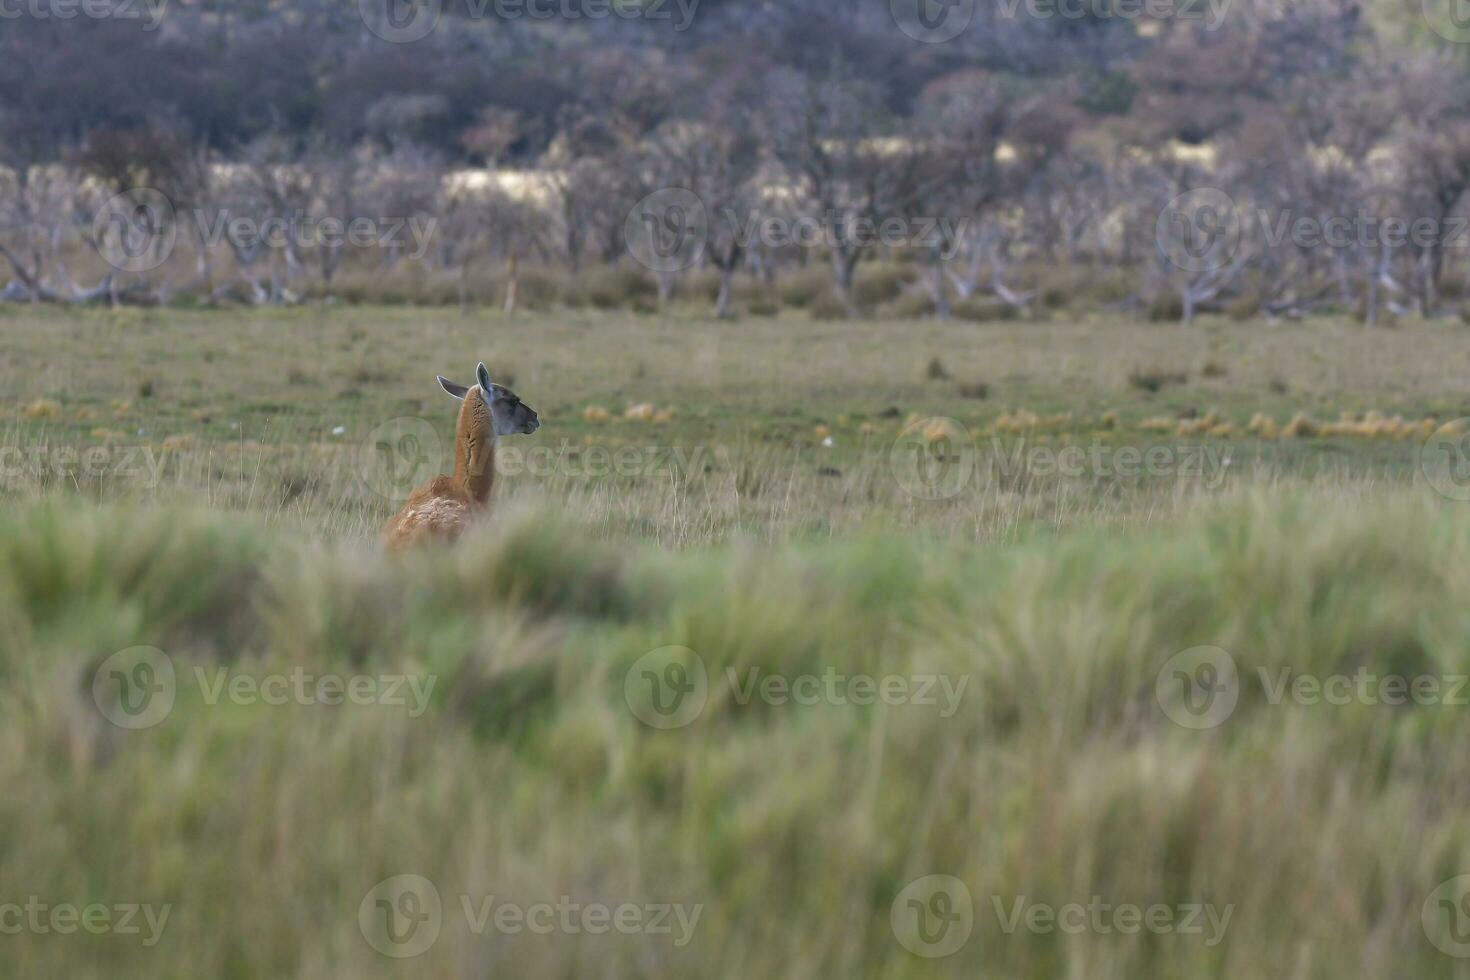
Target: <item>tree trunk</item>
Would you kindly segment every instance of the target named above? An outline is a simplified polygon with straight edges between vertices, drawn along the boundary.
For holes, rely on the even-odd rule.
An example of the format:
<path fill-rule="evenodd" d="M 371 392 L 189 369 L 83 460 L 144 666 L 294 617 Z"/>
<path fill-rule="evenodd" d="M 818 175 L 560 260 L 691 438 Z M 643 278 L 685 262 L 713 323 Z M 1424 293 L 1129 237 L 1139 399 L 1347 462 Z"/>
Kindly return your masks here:
<path fill-rule="evenodd" d="M 196 267 L 200 280 L 204 295 L 212 295 L 214 290 L 213 279 L 213 254 L 207 244 L 202 244 L 196 254 Z"/>
<path fill-rule="evenodd" d="M 731 317 L 732 313 L 730 304 L 732 281 L 734 274 L 734 263 L 721 267 L 720 278 L 720 286 L 717 298 L 717 317 L 721 319 L 727 319 Z"/>
<path fill-rule="evenodd" d="M 512 254 L 507 260 L 507 282 L 505 299 L 503 309 L 504 314 L 508 317 L 515 316 L 518 291 L 518 256 Z"/>
<path fill-rule="evenodd" d="M 929 288 L 935 307 L 935 317 L 941 321 L 946 321 L 950 319 L 951 311 L 946 283 L 946 279 L 943 259 L 937 250 L 932 250 L 929 254 L 930 259 L 927 279 Z"/>
<path fill-rule="evenodd" d="M 1366 300 L 1365 322 L 1370 327 L 1377 326 L 1380 278 L 1386 266 L 1387 253 L 1386 249 L 1376 261 L 1371 262 L 1369 266 L 1369 279 Z"/>
<path fill-rule="evenodd" d="M 853 286 L 856 266 L 861 253 L 855 249 L 851 250 L 840 248 L 833 250 L 832 256 L 835 280 L 835 289 L 838 299 L 850 318 L 858 318 L 860 314 L 853 295 Z"/>
<path fill-rule="evenodd" d="M 1442 254 L 1436 243 L 1432 242 L 1427 247 L 1422 257 L 1421 288 L 1421 314 L 1426 318 L 1433 317 L 1437 306 L 1437 284 L 1442 265 Z"/>
<path fill-rule="evenodd" d="M 1353 292 L 1349 279 L 1347 255 L 1343 250 L 1337 250 L 1334 254 L 1333 266 L 1338 292 L 1340 305 L 1346 310 L 1351 311 L 1353 304 Z"/>

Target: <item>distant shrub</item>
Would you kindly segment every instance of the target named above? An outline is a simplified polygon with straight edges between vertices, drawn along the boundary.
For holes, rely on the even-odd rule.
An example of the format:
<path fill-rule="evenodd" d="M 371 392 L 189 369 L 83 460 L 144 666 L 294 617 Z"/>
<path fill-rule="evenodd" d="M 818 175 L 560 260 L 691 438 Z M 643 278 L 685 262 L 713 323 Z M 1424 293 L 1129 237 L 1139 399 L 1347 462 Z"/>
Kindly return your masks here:
<path fill-rule="evenodd" d="M 953 304 L 952 313 L 956 318 L 972 322 L 994 322 L 1018 319 L 1019 311 L 1016 307 L 997 299 L 982 297 L 972 297 Z"/>
<path fill-rule="evenodd" d="M 1086 288 L 1085 300 L 1098 306 L 1121 303 L 1131 297 L 1138 287 L 1135 276 L 1130 269 L 1098 269 Z"/>
<path fill-rule="evenodd" d="M 1397 315 L 1386 306 L 1380 305 L 1377 310 L 1377 326 L 1390 329 L 1397 326 Z M 1365 296 L 1358 304 L 1353 315 L 1356 322 L 1366 325 L 1369 321 L 1367 300 Z"/>
<path fill-rule="evenodd" d="M 1187 382 L 1188 378 L 1187 372 L 1173 369 L 1154 367 L 1152 368 L 1135 368 L 1129 372 L 1128 381 L 1130 386 L 1152 393 L 1158 392 L 1168 385 L 1181 385 Z"/>
<path fill-rule="evenodd" d="M 915 272 L 912 266 L 898 266 L 890 264 L 869 263 L 859 268 L 854 283 L 854 297 L 860 308 L 869 309 L 896 299 L 902 294 L 906 285 L 914 280 Z"/>
<path fill-rule="evenodd" d="M 1183 319 L 1184 311 L 1182 298 L 1178 294 L 1171 292 L 1161 292 L 1151 297 L 1146 304 L 1145 313 L 1148 320 L 1155 322 L 1177 322 Z"/>
<path fill-rule="evenodd" d="M 589 271 L 583 278 L 582 287 L 588 305 L 601 310 L 613 310 L 623 308 L 633 308 L 640 300 L 650 302 L 657 306 L 658 286 L 653 277 L 642 270 L 627 268 L 603 268 Z"/>
<path fill-rule="evenodd" d="M 774 317 L 780 314 L 780 305 L 774 300 L 764 297 L 756 297 L 746 302 L 745 310 L 749 315 L 759 317 Z"/>
<path fill-rule="evenodd" d="M 796 271 L 778 280 L 778 288 L 781 305 L 788 308 L 804 309 L 831 293 L 833 280 L 830 270 L 823 266 L 815 265 Z"/>
<path fill-rule="evenodd" d="M 1259 314 L 1262 306 L 1259 295 L 1249 291 L 1232 300 L 1226 307 L 1226 313 L 1232 320 L 1245 321 L 1253 318 Z"/>
<path fill-rule="evenodd" d="M 1081 300 L 1088 291 L 1094 276 L 1093 270 L 1077 265 L 1063 265 L 1042 268 L 1037 272 L 1035 288 L 1037 301 L 1043 308 L 1054 309 L 1062 308 Z"/>
<path fill-rule="evenodd" d="M 903 294 L 891 302 L 880 308 L 879 313 L 886 318 L 903 319 L 919 319 L 933 316 L 937 311 L 933 298 L 925 291 L 914 289 Z"/>
<path fill-rule="evenodd" d="M 552 307 L 561 299 L 565 285 L 565 277 L 549 269 L 539 268 L 523 268 L 518 275 L 517 305 L 522 308 L 540 310 Z"/>
<path fill-rule="evenodd" d="M 813 320 L 841 320 L 849 318 L 849 312 L 831 289 L 820 295 L 808 304 L 808 312 Z"/>
<path fill-rule="evenodd" d="M 674 294 L 678 298 L 694 302 L 713 304 L 718 299 L 721 277 L 717 271 L 692 271 L 679 278 Z"/>
<path fill-rule="evenodd" d="M 1320 434 L 1321 426 L 1309 416 L 1298 412 L 1282 430 L 1282 435 L 1286 438 L 1311 438 Z"/>

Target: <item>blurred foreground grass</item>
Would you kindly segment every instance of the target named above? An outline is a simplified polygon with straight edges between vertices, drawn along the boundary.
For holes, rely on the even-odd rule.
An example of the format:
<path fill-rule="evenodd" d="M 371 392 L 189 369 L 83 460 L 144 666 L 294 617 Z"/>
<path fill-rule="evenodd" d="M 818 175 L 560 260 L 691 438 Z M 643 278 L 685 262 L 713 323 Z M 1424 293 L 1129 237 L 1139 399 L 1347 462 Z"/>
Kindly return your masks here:
<path fill-rule="evenodd" d="M 1450 702 L 1455 676 L 1470 673 L 1470 509 L 1402 492 L 1364 506 L 1304 496 L 1271 503 L 1259 495 L 1152 530 L 1084 531 L 989 549 L 871 533 L 837 541 L 670 552 L 604 541 L 541 510 L 505 514 L 460 547 L 395 561 L 352 543 L 316 543 L 250 517 L 52 501 L 20 505 L 0 519 L 0 904 L 169 908 L 160 928 L 62 931 L 46 913 L 0 912 L 6 973 L 30 977 L 584 977 L 922 976 L 1051 978 L 1465 976 L 1468 967 L 1435 947 L 1455 940 L 1457 891 L 1441 924 L 1437 885 L 1470 870 L 1470 708 Z M 1311 703 L 1271 696 L 1284 668 L 1296 675 L 1439 678 L 1441 704 Z M 1238 704 L 1212 728 L 1166 696 L 1181 652 L 1205 645 L 1227 651 L 1238 671 Z M 1101 912 L 1079 931 L 1011 924 L 1016 907 L 1167 905 L 1176 927 L 1155 931 Z M 414 959 L 382 955 L 388 917 L 431 911 L 374 886 L 401 874 L 423 876 L 441 902 L 409 932 L 435 940 Z M 585 916 L 592 905 L 682 911 L 623 931 Z M 932 874 L 953 876 L 943 901 L 905 887 Z M 1184 930 L 1181 911 L 1196 905 L 1230 917 Z M 549 933 L 528 926 L 540 904 L 561 908 Z M 338 706 L 320 703 L 321 677 L 338 678 Z M 304 674 L 308 686 L 269 702 Z"/>

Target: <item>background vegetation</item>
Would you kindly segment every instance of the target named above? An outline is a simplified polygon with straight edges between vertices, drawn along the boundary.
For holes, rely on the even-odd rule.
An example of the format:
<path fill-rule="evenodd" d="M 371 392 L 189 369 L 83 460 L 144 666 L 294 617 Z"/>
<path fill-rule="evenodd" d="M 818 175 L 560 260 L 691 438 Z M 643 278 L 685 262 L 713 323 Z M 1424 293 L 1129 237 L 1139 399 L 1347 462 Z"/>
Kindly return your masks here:
<path fill-rule="evenodd" d="M 371 3 L 172 3 L 137 18 L 16 16 L 0 22 L 0 255 L 12 276 L 4 300 L 45 303 L 289 305 L 314 296 L 350 301 L 568 303 L 643 311 L 667 307 L 677 292 L 701 297 L 724 316 L 801 307 L 830 320 L 880 312 L 970 319 L 1029 315 L 1062 302 L 1145 319 L 1192 321 L 1200 311 L 1273 319 L 1330 313 L 1381 325 L 1404 315 L 1455 315 L 1470 277 L 1461 197 L 1470 183 L 1470 79 L 1456 27 L 1440 3 L 1240 0 L 1172 5 L 989 3 L 943 5 L 964 29 L 943 45 L 916 41 L 905 0 L 765 4 L 710 0 L 690 6 L 618 4 L 626 16 L 589 16 L 578 2 L 555 7 L 555 19 L 514 15 L 505 5 L 447 3 L 434 31 L 409 44 L 386 41 Z M 648 197 L 679 188 L 695 195 L 705 216 L 688 260 L 655 276 L 638 263 L 641 215 L 671 216 Z M 144 272 L 116 261 L 108 235 L 118 217 L 167 242 Z M 365 244 L 323 245 L 314 236 L 325 220 L 391 229 L 408 220 L 434 224 L 423 242 L 384 232 Z M 1177 216 L 1198 236 L 1230 238 L 1203 266 L 1183 260 Z M 817 248 L 754 232 L 763 218 L 818 229 Z M 111 212 L 108 201 L 146 189 L 168 203 L 138 223 L 135 204 Z M 274 246 L 228 229 L 234 220 L 292 230 Z M 897 241 L 871 242 L 855 230 L 890 223 L 907 230 Z M 935 221 L 955 232 L 941 244 L 922 231 Z"/>

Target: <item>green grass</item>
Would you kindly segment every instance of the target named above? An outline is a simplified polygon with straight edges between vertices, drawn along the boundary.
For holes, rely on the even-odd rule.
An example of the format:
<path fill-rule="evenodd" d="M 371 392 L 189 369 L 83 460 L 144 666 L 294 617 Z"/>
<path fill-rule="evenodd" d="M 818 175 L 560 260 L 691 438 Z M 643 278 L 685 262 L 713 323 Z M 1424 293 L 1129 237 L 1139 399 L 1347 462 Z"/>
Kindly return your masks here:
<path fill-rule="evenodd" d="M 1283 676 L 1439 678 L 1448 690 L 1469 670 L 1470 509 L 1431 490 L 1416 438 L 1258 438 L 1244 429 L 1251 416 L 1380 411 L 1414 420 L 1470 415 L 1462 386 L 1470 339 L 1457 325 L 1412 323 L 1381 333 L 1330 320 L 1289 327 L 1209 322 L 1194 330 L 1105 319 L 1007 323 L 711 321 L 569 313 L 506 318 L 404 308 L 112 313 L 0 309 L 0 786 L 0 930 L 15 921 L 6 904 L 169 906 L 160 936 L 36 929 L 0 933 L 0 955 L 17 976 L 1031 977 L 1470 976 L 1462 961 L 1443 954 L 1436 886 L 1470 870 L 1463 704 L 1307 703 L 1272 693 Z M 446 444 L 455 407 L 432 376 L 466 377 L 481 358 L 542 415 L 538 435 L 504 445 L 493 513 L 458 547 L 386 557 L 374 537 L 394 508 L 369 435 L 384 424 Z M 1211 908 L 1222 935 L 1006 930 L 1013 909 L 1088 903 Z M 496 927 L 493 909 L 558 902 L 681 907 L 689 934 Z M 442 899 L 437 942 L 400 962 L 373 948 L 379 883 L 402 874 L 426 877 Z M 934 874 L 953 877 L 974 906 L 969 938 L 947 958 L 916 956 L 909 885 Z M 1208 479 L 1175 467 L 1140 477 L 1009 462 L 1019 440 L 1030 450 L 1202 451 L 1219 466 Z M 1238 671 L 1238 704 L 1218 726 L 1197 730 L 1171 694 L 1180 675 L 1209 681 L 1187 650 L 1224 649 Z M 938 416 L 969 431 L 925 450 L 941 476 L 970 475 L 941 500 L 906 489 L 905 453 Z M 122 711 L 120 682 L 157 684 L 171 666 L 173 707 L 159 716 Z M 309 675 L 403 701 L 326 704 L 291 687 Z M 1150 430 L 1143 421 L 1209 413 L 1235 426 L 1226 436 Z M 660 423 L 622 418 L 628 405 L 675 410 Z M 1002 419 L 1022 408 L 1047 419 L 1017 434 Z M 1151 394 L 1129 375 L 1185 373 Z M 491 923 L 477 934 L 460 903 L 477 915 L 493 895 Z M 547 466 L 512 465 L 538 446 L 555 450 Z M 930 701 L 875 695 L 923 683 Z M 703 692 L 676 703 L 659 679 Z"/>
<path fill-rule="evenodd" d="M 716 548 L 680 553 L 596 544 L 548 511 L 513 514 L 455 551 L 392 561 L 353 545 L 317 546 L 238 517 L 64 504 L 29 506 L 0 518 L 0 591 L 4 642 L 0 777 L 13 788 L 0 805 L 0 875 L 8 894 L 60 903 L 172 903 L 162 938 L 42 934 L 5 936 L 6 958 L 23 975 L 182 977 L 457 975 L 746 977 L 752 975 L 1202 977 L 1292 975 L 1451 975 L 1419 924 L 1421 907 L 1437 884 L 1470 868 L 1465 707 L 1271 704 L 1256 673 L 1464 675 L 1470 516 L 1421 496 L 1383 502 L 1369 521 L 1353 505 L 1255 498 L 1172 528 L 1119 536 L 1091 532 L 985 551 L 886 535 L 772 548 Z M 509 902 L 680 903 L 703 908 L 687 945 L 665 935 L 470 931 L 458 896 Z M 994 902 L 1009 910 L 1023 896 L 1030 902 L 1233 906 L 1224 936 L 1004 933 Z M 299 668 L 316 675 L 434 679 L 427 706 L 211 703 L 194 669 L 259 679 Z M 951 714 L 927 704 L 779 703 L 739 697 L 751 671 L 790 678 L 824 674 L 965 679 Z M 357 928 L 358 904 L 378 881 L 402 873 L 428 877 L 445 900 L 440 938 L 422 957 L 400 964 L 377 954 Z M 91 675 L 109 654 L 141 643 L 167 652 L 177 672 L 177 701 L 157 725 L 132 732 L 106 722 L 93 703 Z M 1155 696 L 1156 677 L 1175 653 L 1203 644 L 1230 651 L 1244 679 L 1236 711 L 1216 729 L 1195 732 L 1170 722 Z M 953 957 L 927 961 L 905 950 L 890 927 L 890 907 L 908 882 L 932 873 L 957 877 L 974 897 L 974 933 Z M 709 677 L 705 707 L 687 726 L 660 732 L 642 723 L 624 694 L 627 675 L 647 653 L 673 644 L 696 652 Z"/>
<path fill-rule="evenodd" d="M 1470 337 L 1459 325 L 1411 323 L 1393 332 L 1327 320 L 1293 327 L 1214 322 L 1193 330 L 1105 318 L 988 324 L 866 321 L 829 323 L 757 318 L 732 322 L 566 312 L 518 317 L 405 308 L 298 308 L 276 311 L 33 311 L 11 307 L 0 320 L 7 352 L 0 371 L 0 493 L 24 499 L 56 493 L 253 512 L 321 537 L 371 539 L 401 499 L 374 482 L 374 432 L 407 417 L 433 450 L 412 474 L 419 483 L 447 465 L 455 407 L 433 381 L 438 372 L 464 381 L 481 358 L 542 415 L 541 432 L 503 445 L 499 501 L 551 500 L 602 535 L 693 547 L 738 538 L 777 540 L 831 536 L 879 523 L 983 540 L 1016 540 L 1030 529 L 1156 520 L 1241 488 L 1290 486 L 1358 495 L 1413 481 L 1418 449 L 1412 441 L 1345 438 L 1259 441 L 1244 430 L 1257 411 L 1283 424 L 1300 412 L 1324 421 L 1373 409 L 1412 420 L 1470 415 L 1463 387 Z M 1217 461 L 1233 461 L 1209 486 L 1178 471 L 1135 479 L 1092 471 L 1070 476 L 999 467 L 1023 435 L 1028 448 L 1206 446 Z M 969 434 L 977 469 L 961 493 L 941 501 L 916 500 L 895 478 L 891 452 L 910 421 L 954 418 Z M 1230 437 L 1189 437 L 1144 430 L 1143 421 L 1211 413 L 1235 425 Z M 1053 420 L 1035 432 L 993 434 L 998 418 L 1022 409 Z M 1187 381 L 1149 393 L 1128 380 L 1149 371 L 1183 372 Z M 642 403 L 671 414 L 661 423 L 624 420 L 624 409 Z M 617 472 L 610 463 L 621 451 L 637 462 Z M 607 410 L 609 422 L 588 421 L 588 407 Z"/>

